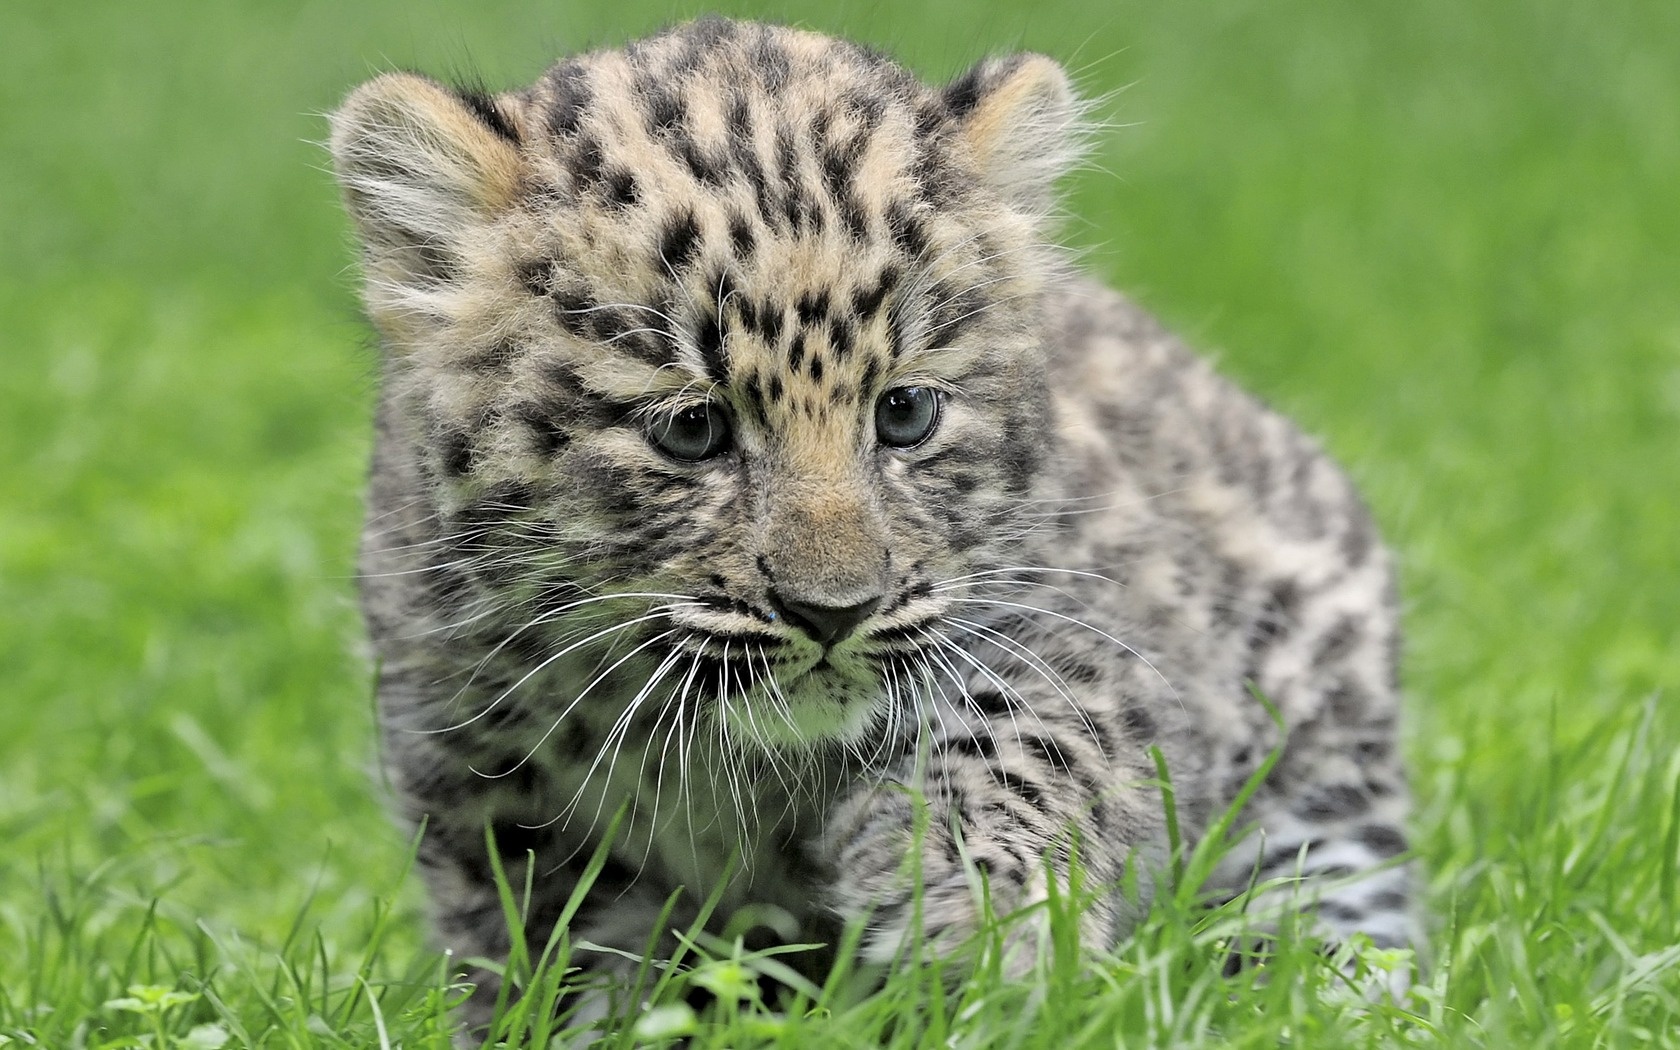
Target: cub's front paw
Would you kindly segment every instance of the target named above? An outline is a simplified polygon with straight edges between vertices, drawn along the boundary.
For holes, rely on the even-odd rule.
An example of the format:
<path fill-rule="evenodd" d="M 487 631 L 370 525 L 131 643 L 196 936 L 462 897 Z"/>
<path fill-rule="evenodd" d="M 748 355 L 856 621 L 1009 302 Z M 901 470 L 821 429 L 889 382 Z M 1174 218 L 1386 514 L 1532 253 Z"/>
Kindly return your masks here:
<path fill-rule="evenodd" d="M 890 963 L 918 941 L 933 954 L 947 955 L 977 933 L 986 914 L 988 896 L 996 908 L 1018 896 L 986 878 L 985 865 L 973 863 L 950 819 L 904 788 L 880 787 L 851 802 L 835 817 L 821 846 L 832 875 L 828 904 L 843 922 L 862 924 L 859 957 L 871 963 Z"/>

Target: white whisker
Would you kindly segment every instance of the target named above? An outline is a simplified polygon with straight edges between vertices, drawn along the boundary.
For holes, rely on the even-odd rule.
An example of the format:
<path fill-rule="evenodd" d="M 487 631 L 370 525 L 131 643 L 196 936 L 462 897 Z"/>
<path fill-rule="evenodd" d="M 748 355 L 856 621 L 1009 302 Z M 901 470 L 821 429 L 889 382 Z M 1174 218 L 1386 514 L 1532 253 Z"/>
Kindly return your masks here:
<path fill-rule="evenodd" d="M 1183 702 L 1176 689 L 1151 661 L 1136 649 L 1105 631 L 1069 615 L 1025 604 L 986 598 L 950 598 L 951 602 L 1005 607 L 1049 616 L 1094 633 L 1129 653 L 1145 665 L 1166 687 L 1183 710 Z"/>
<path fill-rule="evenodd" d="M 510 768 L 499 773 L 487 774 L 470 765 L 474 773 L 486 779 L 501 779 L 523 767 L 543 745 L 569 714 L 595 686 L 609 676 L 611 672 L 643 650 L 676 633 L 674 629 L 654 636 L 637 646 L 591 680 L 555 719 L 549 728 L 520 761 Z M 521 682 L 529 679 L 529 673 Z M 621 630 L 626 624 L 614 629 Z"/>

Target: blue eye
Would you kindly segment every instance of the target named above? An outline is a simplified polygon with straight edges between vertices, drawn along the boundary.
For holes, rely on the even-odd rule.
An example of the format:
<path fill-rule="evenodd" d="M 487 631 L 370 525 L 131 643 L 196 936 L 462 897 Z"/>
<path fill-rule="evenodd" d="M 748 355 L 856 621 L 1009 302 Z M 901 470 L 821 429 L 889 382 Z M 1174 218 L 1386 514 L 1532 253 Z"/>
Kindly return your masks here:
<path fill-rule="evenodd" d="M 658 449 L 675 459 L 686 462 L 698 462 L 715 457 L 729 448 L 731 435 L 727 417 L 720 406 L 708 402 L 681 409 L 656 419 L 649 425 L 648 438 Z"/>
<path fill-rule="evenodd" d="M 875 421 L 879 440 L 884 445 L 896 448 L 911 448 L 921 443 L 929 437 L 937 425 L 941 398 L 938 391 L 924 387 L 901 387 L 887 390 L 878 402 Z"/>

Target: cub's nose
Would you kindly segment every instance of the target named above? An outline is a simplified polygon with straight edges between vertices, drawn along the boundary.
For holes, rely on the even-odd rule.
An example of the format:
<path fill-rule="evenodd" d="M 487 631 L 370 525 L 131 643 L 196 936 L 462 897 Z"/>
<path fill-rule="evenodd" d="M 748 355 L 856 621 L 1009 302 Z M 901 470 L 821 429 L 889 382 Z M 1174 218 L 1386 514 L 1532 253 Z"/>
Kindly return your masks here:
<path fill-rule="evenodd" d="M 880 606 L 882 599 L 879 595 L 850 606 L 835 606 L 787 600 L 772 590 L 769 595 L 770 602 L 779 615 L 798 627 L 826 648 L 834 646 L 851 634 L 855 628 Z"/>

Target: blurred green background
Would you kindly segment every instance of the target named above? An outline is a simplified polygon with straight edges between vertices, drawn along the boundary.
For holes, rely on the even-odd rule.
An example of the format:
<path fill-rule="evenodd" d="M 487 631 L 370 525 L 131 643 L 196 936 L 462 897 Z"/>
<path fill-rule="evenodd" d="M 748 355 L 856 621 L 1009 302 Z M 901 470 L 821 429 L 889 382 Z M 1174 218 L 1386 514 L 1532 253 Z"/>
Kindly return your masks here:
<path fill-rule="evenodd" d="M 1669 0 L 1582 2 L 1034 0 L 978 5 L 952 3 L 723 4 L 711 9 L 802 24 L 879 45 L 935 80 L 990 52 L 1026 47 L 1061 58 L 1112 126 L 1070 186 L 1068 235 L 1094 270 L 1142 300 L 1244 382 L 1321 434 L 1361 481 L 1404 563 L 1419 837 L 1446 952 L 1466 974 L 1453 1002 L 1484 1026 L 1560 1032 L 1555 995 L 1649 995 L 1679 1018 L 1680 981 L 1659 974 L 1624 988 L 1638 961 L 1674 943 L 1680 729 L 1680 5 Z M 279 944 L 305 907 L 324 945 L 359 943 L 395 892 L 394 950 L 414 954 L 423 940 L 413 888 L 398 889 L 405 845 L 386 822 L 373 780 L 372 710 L 351 579 L 375 356 L 354 300 L 353 255 L 322 150 L 323 114 L 356 82 L 393 66 L 522 85 L 560 53 L 619 42 L 703 9 L 672 3 L 145 3 L 0 3 L 0 944 L 0 1024 L 0 1042 L 48 1002 L 70 1014 L 112 994 L 136 923 L 175 931 L 180 957 L 152 967 L 164 984 L 217 943 Z"/>

